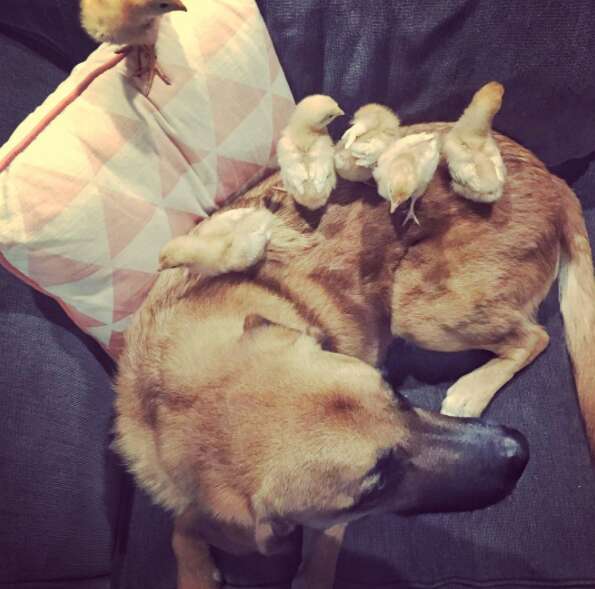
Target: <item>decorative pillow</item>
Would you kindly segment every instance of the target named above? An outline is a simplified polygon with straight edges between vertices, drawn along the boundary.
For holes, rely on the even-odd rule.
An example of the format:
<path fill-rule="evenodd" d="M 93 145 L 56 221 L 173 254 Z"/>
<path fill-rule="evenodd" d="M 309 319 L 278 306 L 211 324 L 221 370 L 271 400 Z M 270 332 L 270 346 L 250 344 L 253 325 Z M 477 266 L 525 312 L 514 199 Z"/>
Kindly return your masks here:
<path fill-rule="evenodd" d="M 20 126 L 0 151 L 0 263 L 31 285 L 55 298 L 79 327 L 91 334 L 115 357 L 122 344 L 122 333 L 154 281 L 160 247 L 174 236 L 182 234 L 232 196 L 260 178 L 274 163 L 274 147 L 295 103 L 254 0 L 185 0 L 189 12 L 170 15 L 162 19 L 157 47 L 158 61 L 173 83 L 168 87 L 157 76 L 147 98 L 132 74 L 133 58 L 114 53 L 113 46 L 101 46 L 34 112 Z"/>

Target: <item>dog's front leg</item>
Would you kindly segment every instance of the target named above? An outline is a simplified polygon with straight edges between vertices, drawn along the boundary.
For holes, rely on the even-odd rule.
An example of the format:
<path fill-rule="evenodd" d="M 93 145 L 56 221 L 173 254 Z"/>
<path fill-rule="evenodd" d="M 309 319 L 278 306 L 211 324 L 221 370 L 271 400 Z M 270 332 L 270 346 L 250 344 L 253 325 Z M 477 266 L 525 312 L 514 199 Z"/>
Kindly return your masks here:
<path fill-rule="evenodd" d="M 177 577 L 177 589 L 220 589 L 220 574 L 212 559 L 208 545 L 193 529 L 191 516 L 181 515 L 175 521 L 172 544 L 177 563 L 178 572 Z"/>
<path fill-rule="evenodd" d="M 335 572 L 338 558 L 347 524 L 338 524 L 323 531 L 309 529 L 304 531 L 304 547 L 302 555 L 302 562 L 299 573 L 292 585 L 292 589 L 330 589 L 334 588 Z"/>

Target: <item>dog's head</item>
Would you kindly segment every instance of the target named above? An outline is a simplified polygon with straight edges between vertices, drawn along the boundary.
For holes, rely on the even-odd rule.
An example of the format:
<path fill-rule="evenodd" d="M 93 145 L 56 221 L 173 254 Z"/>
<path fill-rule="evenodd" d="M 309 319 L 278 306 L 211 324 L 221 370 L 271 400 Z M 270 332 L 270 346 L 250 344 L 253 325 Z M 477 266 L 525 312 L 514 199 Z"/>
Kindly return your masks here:
<path fill-rule="evenodd" d="M 212 387 L 213 403 L 217 403 L 217 430 L 210 433 L 209 462 L 202 464 L 196 483 L 200 490 L 200 511 L 193 514 L 196 527 L 206 541 L 225 550 L 238 553 L 257 550 L 266 554 L 283 549 L 283 540 L 297 526 L 324 527 L 381 512 L 413 513 L 472 510 L 495 503 L 510 493 L 522 473 L 529 456 L 525 439 L 513 430 L 486 424 L 479 420 L 450 418 L 412 407 L 404 398 L 393 392 L 378 370 L 355 358 L 323 350 L 315 334 L 302 333 L 250 315 L 246 321 L 222 385 Z"/>

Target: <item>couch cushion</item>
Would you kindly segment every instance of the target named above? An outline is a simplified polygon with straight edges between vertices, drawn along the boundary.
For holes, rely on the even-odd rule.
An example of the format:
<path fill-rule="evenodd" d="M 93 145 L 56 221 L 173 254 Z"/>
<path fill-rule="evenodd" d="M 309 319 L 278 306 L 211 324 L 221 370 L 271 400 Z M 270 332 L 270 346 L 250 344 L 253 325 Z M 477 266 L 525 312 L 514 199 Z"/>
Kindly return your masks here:
<path fill-rule="evenodd" d="M 111 558 L 118 515 L 122 472 L 115 457 L 109 450 L 113 395 L 109 373 L 104 368 L 110 364 L 97 344 L 80 333 L 64 315 L 56 304 L 0 269 L 0 400 L 0 473 L 1 485 L 0 520 L 0 583 L 35 582 L 107 576 L 111 573 Z"/>
<path fill-rule="evenodd" d="M 3 589 L 112 589 L 111 580 L 109 576 L 90 579 L 85 579 L 81 578 L 77 579 L 46 582 L 41 583 L 37 582 L 14 583 L 2 584 Z"/>
<path fill-rule="evenodd" d="M 0 31 L 40 54 L 55 65 L 67 72 L 86 57 L 97 44 L 81 29 L 79 22 L 79 0 L 54 0 L 50 3 L 45 0 L 2 0 L 3 9 L 0 13 Z"/>
<path fill-rule="evenodd" d="M 155 505 L 144 491 L 138 488 L 134 492 L 130 521 L 129 532 L 125 549 L 125 555 L 119 581 L 121 587 L 127 589 L 162 589 L 175 587 L 177 570 L 176 563 L 171 544 L 173 525 L 171 516 L 161 508 Z"/>
<path fill-rule="evenodd" d="M 22 120 L 42 101 L 53 88 L 65 79 L 67 73 L 49 62 L 41 55 L 14 39 L 0 33 L 0 48 L 2 55 L 0 62 L 0 73 L 2 77 L 4 90 L 0 94 L 0 145 L 4 143 Z"/>

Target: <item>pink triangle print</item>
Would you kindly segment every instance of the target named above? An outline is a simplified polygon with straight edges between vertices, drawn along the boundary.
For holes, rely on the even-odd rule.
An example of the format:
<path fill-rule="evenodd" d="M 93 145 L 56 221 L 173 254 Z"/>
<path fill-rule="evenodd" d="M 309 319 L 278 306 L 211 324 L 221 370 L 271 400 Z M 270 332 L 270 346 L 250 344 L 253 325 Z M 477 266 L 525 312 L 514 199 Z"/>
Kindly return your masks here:
<path fill-rule="evenodd" d="M 251 16 L 255 16 L 259 14 L 257 6 L 255 2 L 236 2 L 232 3 L 228 3 L 228 11 L 233 12 L 238 22 L 242 23 L 249 19 Z"/>
<path fill-rule="evenodd" d="M 275 81 L 281 70 L 281 67 L 274 47 L 269 37 L 267 51 L 268 55 L 269 71 L 271 85 Z"/>
<path fill-rule="evenodd" d="M 176 186 L 182 177 L 188 172 L 190 167 L 201 162 L 208 153 L 207 151 L 191 147 L 179 140 L 169 136 L 170 141 L 165 144 L 159 160 L 159 169 L 161 184 L 161 194 L 162 198 L 166 198 Z"/>
<path fill-rule="evenodd" d="M 203 57 L 206 60 L 218 53 L 221 49 L 232 42 L 233 38 L 240 30 L 248 18 L 255 13 L 256 5 L 252 2 L 227 2 L 224 9 L 218 10 L 218 13 L 210 16 L 209 25 L 201 28 L 200 34 L 198 37 L 198 44 Z"/>
<path fill-rule="evenodd" d="M 292 100 L 272 94 L 272 110 L 273 132 L 273 142 L 271 148 L 271 158 L 276 152 L 276 143 L 280 136 L 282 131 L 286 126 L 291 115 L 295 108 L 295 105 Z"/>
<path fill-rule="evenodd" d="M 100 193 L 104 210 L 105 224 L 110 251 L 110 256 L 114 258 L 140 233 L 154 215 L 156 210 L 154 205 L 140 198 L 133 197 L 123 192 L 114 192 L 103 188 Z"/>
<path fill-rule="evenodd" d="M 32 164 L 19 164 L 13 174 L 13 182 L 21 210 L 25 230 L 30 236 L 39 231 L 45 225 L 59 215 L 64 212 L 87 184 L 89 180 L 58 172 L 54 170 L 48 170 Z"/>
<path fill-rule="evenodd" d="M 217 161 L 219 183 L 215 197 L 216 204 L 220 206 L 234 193 L 255 177 L 262 173 L 263 166 L 259 164 L 218 156 Z"/>
<path fill-rule="evenodd" d="M 82 312 L 76 308 L 69 305 L 67 313 L 70 318 L 81 328 L 85 330 L 96 327 L 102 327 L 104 324 L 100 321 Z"/>
<path fill-rule="evenodd" d="M 117 358 L 122 352 L 124 348 L 125 342 L 125 337 L 123 332 L 113 331 L 110 337 L 108 345 L 108 350 L 110 354 L 113 358 Z"/>
<path fill-rule="evenodd" d="M 64 256 L 52 254 L 42 250 L 29 251 L 28 258 L 28 269 L 30 277 L 37 283 L 45 287 L 54 286 L 78 281 L 88 277 L 98 271 L 101 267 L 94 264 L 77 261 Z"/>
<path fill-rule="evenodd" d="M 95 175 L 118 151 L 121 147 L 132 140 L 140 126 L 139 122 L 124 116 L 96 109 L 74 108 L 70 114 L 71 121 L 74 125 L 80 143 Z"/>
<path fill-rule="evenodd" d="M 229 22 L 220 22 L 217 26 L 213 26 L 203 29 L 198 39 L 198 44 L 200 48 L 203 58 L 207 60 L 218 52 L 222 48 L 231 41 L 238 29 L 237 23 Z"/>
<path fill-rule="evenodd" d="M 104 45 L 72 73 L 16 136 L 16 144 L 9 146 L 11 157 L 0 180 L 8 182 L 6 213 L 10 215 L 3 252 L 6 260 L 23 278 L 59 301 L 70 317 L 116 357 L 124 346 L 124 332 L 156 280 L 159 247 L 173 236 L 186 234 L 239 190 L 259 179 L 269 170 L 271 146 L 277 139 L 294 107 L 286 80 L 255 0 L 188 0 L 189 13 L 163 18 L 159 42 L 160 64 L 173 82 L 169 87 L 158 77 L 148 98 L 140 94 L 126 81 L 127 65 L 135 66 L 134 60 L 113 54 L 114 48 Z"/>
<path fill-rule="evenodd" d="M 204 219 L 201 216 L 186 212 L 169 209 L 164 209 L 166 213 L 172 236 L 177 236 L 186 234 L 201 221 Z"/>
<path fill-rule="evenodd" d="M 156 279 L 155 274 L 148 273 L 129 269 L 114 269 L 112 277 L 112 281 L 114 297 L 113 313 L 112 322 L 115 323 L 132 314 L 138 309 L 145 298 Z"/>
<path fill-rule="evenodd" d="M 196 73 L 190 66 L 186 67 L 165 62 L 160 64 L 166 72 L 171 82 L 170 84 L 158 83 L 154 83 L 151 89 L 150 99 L 157 105 L 159 110 L 163 110 L 169 102 L 173 100 L 184 87 L 192 80 L 196 77 Z M 162 82 L 160 78 L 156 82 Z"/>
<path fill-rule="evenodd" d="M 257 108 L 266 92 L 248 85 L 214 76 L 208 76 L 207 85 L 211 99 L 211 109 L 213 114 L 217 145 L 221 144 L 239 125 L 245 118 Z"/>
<path fill-rule="evenodd" d="M 192 165 L 200 162 L 210 153 L 206 150 L 194 147 L 192 147 L 186 143 L 178 139 L 177 138 L 174 142 L 177 147 L 184 157 L 189 164 Z"/>
<path fill-rule="evenodd" d="M 159 170 L 161 185 L 161 194 L 162 198 L 166 198 L 179 182 L 181 178 L 188 170 L 188 166 L 186 161 L 181 156 L 171 158 L 160 158 L 159 163 Z"/>

